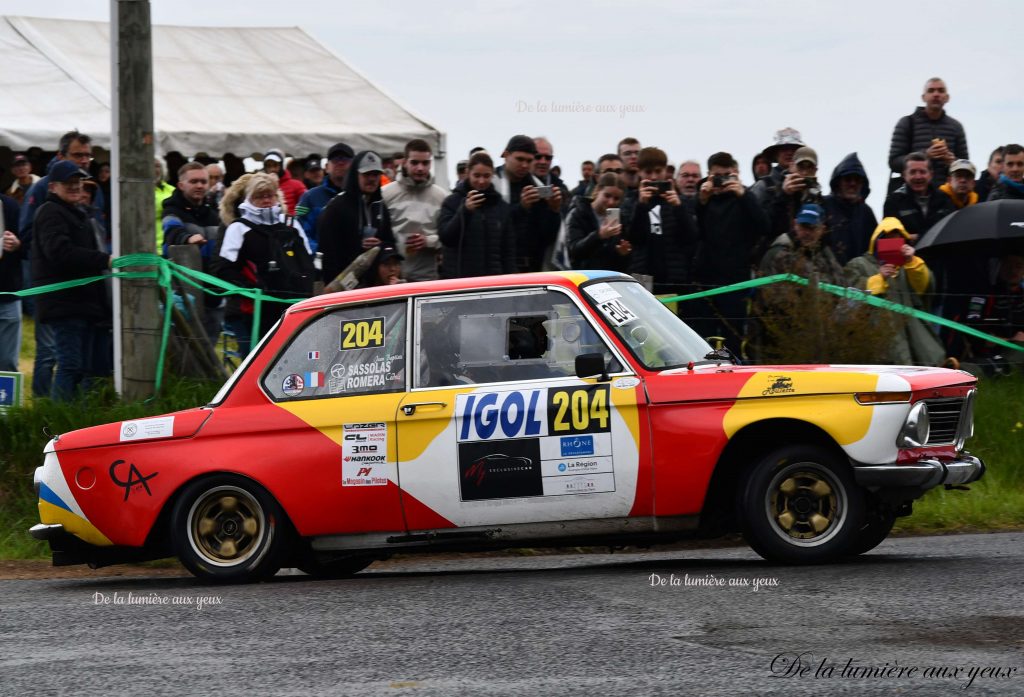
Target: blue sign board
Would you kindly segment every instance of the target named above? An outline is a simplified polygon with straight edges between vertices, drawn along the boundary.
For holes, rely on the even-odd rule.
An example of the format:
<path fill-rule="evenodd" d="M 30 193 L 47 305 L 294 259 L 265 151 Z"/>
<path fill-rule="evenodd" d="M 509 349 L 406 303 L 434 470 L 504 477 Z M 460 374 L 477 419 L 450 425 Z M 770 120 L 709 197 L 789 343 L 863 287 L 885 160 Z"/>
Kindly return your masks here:
<path fill-rule="evenodd" d="M 15 372 L 0 372 L 0 411 L 3 411 L 11 407 L 20 405 L 22 400 L 22 374 Z"/>

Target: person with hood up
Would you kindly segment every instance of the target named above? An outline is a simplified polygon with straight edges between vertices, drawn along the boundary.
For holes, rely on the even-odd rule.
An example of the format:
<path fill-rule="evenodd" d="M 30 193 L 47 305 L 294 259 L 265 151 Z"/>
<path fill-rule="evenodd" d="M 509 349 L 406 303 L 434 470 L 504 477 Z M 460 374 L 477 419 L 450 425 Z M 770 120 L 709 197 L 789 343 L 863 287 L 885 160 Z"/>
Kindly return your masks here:
<path fill-rule="evenodd" d="M 441 278 L 456 278 L 516 273 L 516 236 L 513 228 L 510 205 L 493 187 L 494 169 L 493 159 L 485 152 L 478 152 L 470 157 L 467 178 L 456 186 L 454 192 L 445 199 L 440 214 L 438 225 L 440 239 L 443 244 Z"/>
<path fill-rule="evenodd" d="M 382 199 L 389 215 L 398 251 L 403 259 L 402 270 L 404 277 L 410 281 L 434 280 L 438 278 L 437 255 L 441 246 L 437 231 L 437 222 L 441 206 L 448 195 L 446 190 L 435 184 L 432 172 L 432 151 L 430 145 L 423 139 L 413 139 L 405 145 L 403 164 L 397 175 L 397 180 L 381 188 Z"/>
<path fill-rule="evenodd" d="M 261 172 L 245 174 L 234 182 L 225 194 L 220 207 L 221 220 L 225 226 L 219 251 L 210 264 L 211 270 L 219 277 L 240 287 L 260 288 L 280 297 L 285 294 L 274 287 L 278 284 L 269 277 L 275 271 L 274 252 L 271 245 L 280 242 L 282 236 L 267 234 L 271 229 L 290 228 L 294 230 L 293 240 L 296 244 L 300 241 L 307 255 L 311 254 L 308 241 L 300 224 L 293 218 L 285 215 L 279 199 L 279 183 L 276 176 Z M 239 352 L 244 355 L 249 353 L 254 309 L 252 300 L 234 295 L 228 297 L 224 325 L 238 338 Z M 261 306 L 261 320 L 259 331 L 261 336 L 268 331 L 288 307 L 283 303 L 265 302 Z M 311 276 L 308 290 L 313 289 Z"/>
<path fill-rule="evenodd" d="M 822 204 L 826 214 L 827 243 L 841 266 L 867 248 L 873 232 L 877 226 L 877 219 L 873 211 L 865 202 L 870 192 L 868 176 L 856 153 L 851 153 L 840 161 L 833 171 L 830 180 L 831 193 L 824 197 Z"/>
<path fill-rule="evenodd" d="M 379 245 L 396 246 L 389 214 L 383 202 L 381 192 L 381 179 L 383 164 L 380 155 L 372 151 L 362 151 L 356 155 L 346 176 L 343 188 L 323 209 L 316 223 L 319 251 L 322 255 L 322 270 L 325 284 L 331 281 L 365 250 Z"/>
<path fill-rule="evenodd" d="M 873 295 L 916 309 L 927 310 L 926 295 L 933 291 L 934 283 L 931 272 L 909 243 L 912 239 L 901 221 L 894 217 L 884 217 L 871 237 L 866 253 L 849 261 L 844 270 L 847 285 L 868 291 Z M 891 341 L 889 357 L 893 363 L 939 366 L 945 362 L 946 353 L 939 341 L 922 320 L 909 316 Z M 879 239 L 902 239 L 904 243 L 899 251 L 901 263 L 892 263 L 893 260 L 883 259 L 877 248 Z"/>
<path fill-rule="evenodd" d="M 288 215 L 294 216 L 296 212 L 296 207 L 300 199 L 306 191 L 305 185 L 293 177 L 288 168 L 284 166 L 285 157 L 282 151 L 278 149 L 271 149 L 264 154 L 264 172 L 278 177 L 281 190 Z"/>

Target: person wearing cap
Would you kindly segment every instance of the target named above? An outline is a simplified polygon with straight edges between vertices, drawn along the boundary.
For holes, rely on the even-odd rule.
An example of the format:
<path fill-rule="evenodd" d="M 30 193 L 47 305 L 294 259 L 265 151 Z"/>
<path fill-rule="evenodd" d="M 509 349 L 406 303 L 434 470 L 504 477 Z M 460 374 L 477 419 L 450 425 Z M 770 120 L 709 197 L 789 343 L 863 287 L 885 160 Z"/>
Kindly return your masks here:
<path fill-rule="evenodd" d="M 14 180 L 6 192 L 20 207 L 28 191 L 41 177 L 32 173 L 31 168 L 31 164 L 27 157 L 22 153 L 18 153 L 13 157 L 11 168 Z"/>
<path fill-rule="evenodd" d="M 815 150 L 807 146 L 802 146 L 794 151 L 791 163 L 780 188 L 772 200 L 770 212 L 772 223 L 772 238 L 792 230 L 794 217 L 804 204 L 811 203 L 821 205 L 823 198 L 820 185 L 817 180 L 818 158 Z"/>
<path fill-rule="evenodd" d="M 22 272 L 23 246 L 18 234 L 19 226 L 19 215 L 18 204 L 12 196 L 0 195 L 0 292 L 17 292 L 23 288 L 23 276 Z M 0 371 L 17 372 L 21 341 L 22 302 L 17 296 L 0 294 Z"/>
<path fill-rule="evenodd" d="M 865 200 L 870 192 L 868 176 L 857 154 L 851 152 L 834 168 L 830 180 L 831 193 L 824 197 L 822 205 L 826 212 L 826 241 L 839 263 L 843 265 L 866 249 L 877 224 L 876 216 Z"/>
<path fill-rule="evenodd" d="M 308 190 L 301 197 L 295 210 L 296 217 L 302 225 L 314 253 L 318 250 L 317 221 L 327 203 L 341 191 L 355 154 L 351 147 L 340 141 L 329 148 L 327 155 L 327 164 L 326 175 L 323 182 L 320 186 Z"/>
<path fill-rule="evenodd" d="M 915 241 L 926 233 L 931 226 L 954 211 L 955 207 L 949 197 L 941 193 L 934 184 L 928 156 L 922 152 L 908 154 L 904 159 L 903 183 L 886 198 L 883 208 L 883 216 L 898 218 L 911 238 Z"/>
<path fill-rule="evenodd" d="M 884 217 L 875 230 L 865 253 L 849 261 L 844 269 L 845 285 L 868 291 L 873 295 L 919 310 L 929 310 L 927 299 L 934 288 L 934 280 L 928 266 L 916 254 L 909 231 L 897 217 Z M 946 352 L 933 333 L 923 321 L 915 317 L 907 317 L 900 325 L 889 346 L 889 360 L 894 364 L 940 366 L 945 362 Z M 899 251 L 899 264 L 890 259 L 881 257 L 877 244 L 879 239 L 899 239 L 904 242 Z"/>
<path fill-rule="evenodd" d="M 806 145 L 802 140 L 801 134 L 795 129 L 788 127 L 778 130 L 775 134 L 773 144 L 765 148 L 761 154 L 770 162 L 778 163 L 771 169 L 768 175 L 755 182 L 751 190 L 769 216 L 775 196 L 781 189 L 786 175 L 790 173 L 794 155 L 797 149 Z"/>
<path fill-rule="evenodd" d="M 1004 146 L 1003 171 L 994 185 L 987 199 L 989 201 L 1004 199 L 1024 199 L 1024 147 L 1015 143 Z"/>
<path fill-rule="evenodd" d="M 112 257 L 102 250 L 87 214 L 79 205 L 82 197 L 83 181 L 91 176 L 74 161 L 60 160 L 51 167 L 48 177 L 49 194 L 35 216 L 32 261 L 33 284 L 40 286 L 100 275 L 111 267 Z M 105 283 L 92 283 L 82 286 L 43 294 L 37 297 L 36 322 L 51 329 L 55 340 L 57 368 L 50 396 L 56 400 L 70 400 L 79 388 L 87 388 L 90 378 L 107 374 L 111 365 L 110 329 L 112 317 Z"/>
<path fill-rule="evenodd" d="M 819 282 L 841 285 L 843 281 L 843 270 L 829 247 L 822 242 L 825 232 L 825 211 L 821 205 L 814 203 L 803 203 L 793 219 L 792 231 L 780 234 L 772 243 L 761 262 L 760 271 L 762 275 L 771 275 L 783 273 L 792 273 L 808 278 L 814 278 Z"/>
<path fill-rule="evenodd" d="M 362 151 L 356 155 L 349 170 L 342 190 L 327 203 L 317 220 L 316 236 L 318 240 L 318 249 L 322 256 L 322 271 L 325 284 L 331 281 L 365 250 L 382 244 L 396 246 L 389 214 L 381 196 L 381 176 L 383 172 L 382 158 L 375 151 Z"/>
<path fill-rule="evenodd" d="M 32 242 L 35 214 L 49 195 L 49 171 L 59 161 L 70 161 L 85 169 L 92 163 L 92 142 L 90 136 L 75 130 L 63 133 L 58 144 L 57 153 L 47 166 L 47 175 L 40 178 L 30 189 L 20 211 L 19 232 L 23 246 L 23 279 L 27 287 L 31 285 L 33 272 L 31 268 Z M 49 325 L 36 323 L 36 347 L 32 383 L 32 396 L 48 397 L 52 392 L 53 374 L 56 363 L 56 345 Z M 25 312 L 34 316 L 35 298 L 26 298 L 23 303 Z M 102 190 L 93 203 L 102 209 L 106 203 L 100 201 Z"/>
<path fill-rule="evenodd" d="M 929 168 L 936 185 L 944 184 L 948 175 L 948 167 L 955 159 L 969 159 L 966 137 L 962 124 L 948 115 L 944 109 L 950 97 L 943 79 L 932 77 L 926 83 L 921 98 L 924 104 L 912 113 L 899 119 L 892 134 L 889 155 L 889 164 L 892 174 L 889 191 L 895 190 L 901 184 L 900 175 L 904 168 L 904 158 L 911 153 L 922 152 L 927 156 Z"/>
<path fill-rule="evenodd" d="M 315 156 L 309 158 L 305 163 L 303 174 L 303 183 L 306 187 L 307 191 L 324 183 L 325 176 L 320 157 Z"/>
<path fill-rule="evenodd" d="M 979 202 L 979 195 L 974 191 L 975 187 L 976 168 L 970 161 L 963 159 L 957 159 L 949 166 L 949 180 L 940 186 L 939 190 L 950 198 L 957 210 L 974 205 Z"/>
<path fill-rule="evenodd" d="M 386 246 L 381 248 L 371 265 L 363 275 L 357 287 L 369 287 L 402 283 L 408 281 L 402 277 L 402 269 L 405 258 L 393 246 Z"/>
<path fill-rule="evenodd" d="M 543 200 L 537 187 L 546 186 L 540 179 L 531 175 L 530 170 L 538 151 L 533 139 L 524 135 L 515 135 L 508 142 L 503 152 L 504 164 L 495 170 L 493 182 L 494 187 L 511 208 L 511 224 L 515 235 L 517 256 L 516 267 L 519 272 L 533 272 L 543 270 L 547 250 L 555 243 L 561 224 L 561 189 L 552 189 L 549 197 Z"/>
<path fill-rule="evenodd" d="M 273 174 L 278 177 L 285 207 L 288 215 L 296 215 L 296 208 L 302 196 L 307 190 L 304 184 L 293 177 L 290 171 L 285 165 L 285 155 L 280 149 L 270 149 L 264 155 L 263 164 L 264 162 L 263 172 Z"/>
<path fill-rule="evenodd" d="M 440 209 L 449 192 L 435 184 L 432 172 L 432 149 L 425 140 L 416 138 L 408 142 L 402 155 L 403 168 L 399 170 L 397 180 L 382 187 L 381 195 L 389 216 L 397 248 L 404 255 L 403 276 L 410 281 L 434 280 L 438 278 L 437 256 L 441 247 L 437 225 Z"/>

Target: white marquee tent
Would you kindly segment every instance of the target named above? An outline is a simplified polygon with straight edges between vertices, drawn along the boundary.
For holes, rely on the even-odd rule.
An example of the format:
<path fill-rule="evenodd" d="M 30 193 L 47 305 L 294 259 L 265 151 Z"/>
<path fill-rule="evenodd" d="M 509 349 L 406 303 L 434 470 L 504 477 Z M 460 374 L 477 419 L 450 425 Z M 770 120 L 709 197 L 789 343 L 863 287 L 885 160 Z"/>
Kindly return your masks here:
<path fill-rule="evenodd" d="M 444 178 L 445 134 L 410 112 L 299 28 L 253 28 L 153 26 L 155 144 L 158 155 L 177 150 L 187 158 L 202 150 L 215 158 L 229 152 L 243 158 L 276 147 L 298 157 L 325 152 L 331 144 L 342 140 L 357 150 L 371 148 L 385 154 L 400 150 L 411 138 L 423 138 L 434 147 L 436 176 Z M 13 150 L 54 149 L 61 134 L 75 128 L 92 136 L 97 147 L 110 148 L 111 110 L 110 24 L 99 22 L 3 16 L 0 22 L 0 55 L 4 56 L 4 70 L 0 71 L 0 144 Z"/>

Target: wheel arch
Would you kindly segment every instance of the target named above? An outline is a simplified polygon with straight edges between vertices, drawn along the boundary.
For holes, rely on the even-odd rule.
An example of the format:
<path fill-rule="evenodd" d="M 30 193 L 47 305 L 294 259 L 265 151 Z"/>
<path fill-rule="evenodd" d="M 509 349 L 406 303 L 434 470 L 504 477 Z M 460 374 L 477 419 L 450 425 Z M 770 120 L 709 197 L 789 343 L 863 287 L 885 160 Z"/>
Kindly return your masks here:
<path fill-rule="evenodd" d="M 842 462 L 848 462 L 849 458 L 836 440 L 818 425 L 795 418 L 771 418 L 748 424 L 738 431 L 725 446 L 715 466 L 701 512 L 701 529 L 714 534 L 740 530 L 740 521 L 736 493 L 747 470 L 758 462 L 760 457 L 776 448 L 795 443 L 801 443 L 820 446 L 830 451 Z"/>

